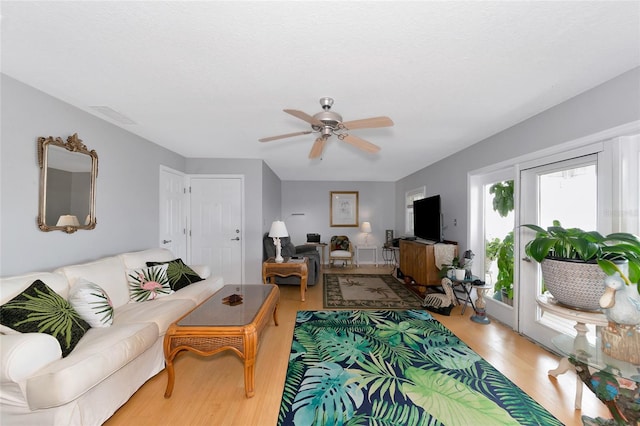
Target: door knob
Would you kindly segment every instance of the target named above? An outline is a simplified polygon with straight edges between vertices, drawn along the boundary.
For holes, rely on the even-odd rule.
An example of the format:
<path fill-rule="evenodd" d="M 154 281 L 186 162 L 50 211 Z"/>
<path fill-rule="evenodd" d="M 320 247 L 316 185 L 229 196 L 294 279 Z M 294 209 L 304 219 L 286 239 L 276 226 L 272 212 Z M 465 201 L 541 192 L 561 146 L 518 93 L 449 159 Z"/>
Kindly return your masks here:
<path fill-rule="evenodd" d="M 238 241 L 241 239 L 239 237 L 236 237 L 231 239 L 232 241 L 236 240 L 234 241 Z"/>
<path fill-rule="evenodd" d="M 164 244 L 167 244 L 172 242 L 172 240 L 162 240 L 163 245 Z"/>

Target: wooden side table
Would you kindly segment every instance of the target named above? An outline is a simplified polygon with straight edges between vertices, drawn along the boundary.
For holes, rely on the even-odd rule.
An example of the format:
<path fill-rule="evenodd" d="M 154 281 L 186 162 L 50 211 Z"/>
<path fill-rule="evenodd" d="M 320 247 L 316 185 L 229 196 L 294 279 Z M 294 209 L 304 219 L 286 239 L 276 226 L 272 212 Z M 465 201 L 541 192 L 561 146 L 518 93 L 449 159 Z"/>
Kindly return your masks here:
<path fill-rule="evenodd" d="M 301 301 L 305 301 L 305 296 L 307 287 L 308 273 L 308 258 L 294 259 L 288 257 L 281 263 L 276 263 L 274 258 L 272 257 L 263 262 L 262 273 L 263 283 L 266 284 L 268 283 L 275 284 L 275 277 L 297 276 L 300 277 L 300 283 Z"/>
<path fill-rule="evenodd" d="M 588 331 L 586 324 L 593 324 L 599 327 L 607 326 L 608 322 L 604 314 L 597 312 L 580 311 L 563 306 L 557 303 L 553 297 L 548 294 L 537 295 L 536 302 L 543 312 L 549 312 L 562 318 L 577 322 L 574 328 L 577 334 L 573 342 L 573 350 L 581 350 L 589 346 L 586 334 Z M 569 370 L 575 371 L 574 367 L 570 362 L 568 357 L 563 357 L 555 369 L 549 370 L 548 375 L 555 377 Z M 576 383 L 575 409 L 581 409 L 583 384 L 581 380 L 577 378 Z"/>

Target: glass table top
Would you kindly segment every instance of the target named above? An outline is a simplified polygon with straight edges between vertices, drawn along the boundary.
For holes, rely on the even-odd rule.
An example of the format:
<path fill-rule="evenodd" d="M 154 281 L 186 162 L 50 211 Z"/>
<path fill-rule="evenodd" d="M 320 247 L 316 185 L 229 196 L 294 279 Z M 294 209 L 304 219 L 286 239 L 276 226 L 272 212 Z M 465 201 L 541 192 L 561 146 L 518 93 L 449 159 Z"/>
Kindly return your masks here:
<path fill-rule="evenodd" d="M 202 326 L 217 326 L 243 326 L 251 323 L 265 301 L 276 286 L 268 284 L 258 284 L 254 285 L 226 285 L 217 292 L 193 311 L 177 322 L 177 325 L 182 327 L 187 326 L 195 327 Z M 241 303 L 235 305 L 231 305 L 223 303 L 224 298 L 234 294 L 239 294 L 243 299 Z"/>
<path fill-rule="evenodd" d="M 631 363 L 614 358 L 604 353 L 601 349 L 601 341 L 599 337 L 596 339 L 595 344 L 590 342 L 585 338 L 577 338 L 567 335 L 559 335 L 552 338 L 552 342 L 561 353 L 566 356 L 570 356 L 598 370 L 611 372 L 614 375 L 638 382 L 640 382 L 640 365 L 635 365 Z"/>

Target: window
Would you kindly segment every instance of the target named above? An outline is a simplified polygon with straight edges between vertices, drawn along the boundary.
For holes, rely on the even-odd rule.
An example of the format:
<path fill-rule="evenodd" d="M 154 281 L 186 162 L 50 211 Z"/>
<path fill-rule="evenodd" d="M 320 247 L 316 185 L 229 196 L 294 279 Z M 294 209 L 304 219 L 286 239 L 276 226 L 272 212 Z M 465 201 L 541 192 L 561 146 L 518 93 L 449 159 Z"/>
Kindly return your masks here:
<path fill-rule="evenodd" d="M 417 200 L 425 198 L 426 187 L 422 187 L 417 189 L 411 190 L 406 192 L 405 201 L 406 199 L 405 227 L 405 235 L 414 235 L 413 220 L 413 202 Z"/>

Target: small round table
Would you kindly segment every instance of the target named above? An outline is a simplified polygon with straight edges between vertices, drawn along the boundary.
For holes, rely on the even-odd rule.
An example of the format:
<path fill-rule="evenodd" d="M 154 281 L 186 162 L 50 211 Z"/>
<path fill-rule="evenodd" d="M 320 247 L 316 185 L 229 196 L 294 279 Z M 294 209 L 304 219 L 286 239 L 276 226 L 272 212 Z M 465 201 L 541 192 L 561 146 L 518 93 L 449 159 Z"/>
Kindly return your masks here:
<path fill-rule="evenodd" d="M 470 317 L 471 320 L 477 323 L 484 324 L 490 324 L 490 319 L 486 315 L 486 309 L 485 311 L 486 303 L 484 297 L 487 291 L 494 286 L 487 284 L 482 285 L 473 285 L 472 287 L 476 289 L 477 297 L 475 305 L 475 314 Z"/>
<path fill-rule="evenodd" d="M 571 341 L 574 352 L 590 346 L 586 336 L 588 330 L 586 324 L 593 324 L 597 327 L 607 326 L 608 322 L 604 314 L 596 312 L 583 311 L 569 308 L 559 304 L 550 294 L 546 293 L 537 296 L 536 301 L 541 310 L 575 322 L 574 328 L 577 333 L 576 337 L 567 336 Z M 569 362 L 569 357 L 565 356 L 560 361 L 558 367 L 548 371 L 548 375 L 555 377 L 570 370 L 575 370 L 573 365 Z M 583 387 L 581 381 L 577 380 L 576 385 L 575 408 L 581 410 L 582 393 Z"/>
<path fill-rule="evenodd" d="M 553 338 L 552 343 L 564 355 L 568 356 L 570 362 L 574 367 L 578 376 L 582 381 L 607 407 L 613 416 L 613 420 L 598 419 L 596 420 L 583 416 L 584 425 L 598 424 L 625 425 L 635 425 L 640 423 L 640 404 L 636 396 L 640 393 L 640 366 L 624 361 L 613 358 L 603 353 L 600 338 L 601 329 L 599 330 L 595 344 L 587 342 L 580 348 L 576 348 L 573 338 L 567 335 L 560 335 Z"/>

